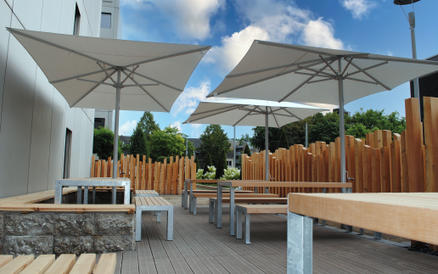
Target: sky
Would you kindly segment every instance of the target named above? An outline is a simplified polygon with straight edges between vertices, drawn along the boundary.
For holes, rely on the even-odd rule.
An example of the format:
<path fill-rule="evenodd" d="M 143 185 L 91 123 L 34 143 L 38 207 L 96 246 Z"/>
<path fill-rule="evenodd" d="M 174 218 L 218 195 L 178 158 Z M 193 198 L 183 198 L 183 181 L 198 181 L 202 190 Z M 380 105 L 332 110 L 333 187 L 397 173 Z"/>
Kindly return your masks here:
<path fill-rule="evenodd" d="M 438 54 L 438 0 L 424 0 L 402 8 L 393 4 L 392 0 L 231 0 L 120 0 L 120 15 L 119 38 L 128 40 L 211 45 L 211 49 L 201 61 L 189 80 L 183 93 L 178 97 L 169 113 L 154 112 L 154 118 L 162 129 L 168 126 L 176 127 L 183 133 L 190 137 L 199 137 L 207 125 L 182 124 L 196 108 L 199 102 L 215 89 L 246 53 L 254 39 L 294 44 L 340 49 L 412 58 L 411 41 L 407 12 L 415 11 L 416 19 L 416 28 L 417 58 L 424 59 Z M 396 110 L 404 117 L 404 100 L 410 96 L 409 85 L 404 84 L 389 91 L 379 93 L 356 100 L 345 105 L 345 110 L 352 113 L 369 109 L 382 110 L 388 114 Z M 120 117 L 120 135 L 131 135 L 143 112 L 129 111 L 122 111 Z M 236 127 L 237 138 L 245 134 L 253 135 L 252 127 Z M 233 138 L 233 128 L 228 126 L 223 126 L 229 138 Z"/>

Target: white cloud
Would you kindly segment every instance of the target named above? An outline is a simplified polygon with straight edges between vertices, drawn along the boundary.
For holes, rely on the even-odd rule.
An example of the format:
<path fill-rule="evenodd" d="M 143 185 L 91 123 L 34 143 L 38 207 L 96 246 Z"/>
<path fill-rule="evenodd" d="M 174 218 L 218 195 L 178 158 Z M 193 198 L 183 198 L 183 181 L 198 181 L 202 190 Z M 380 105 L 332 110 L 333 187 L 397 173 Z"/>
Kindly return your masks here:
<path fill-rule="evenodd" d="M 195 109 L 198 105 L 199 101 L 204 100 L 210 91 L 210 81 L 205 81 L 200 83 L 200 87 L 190 87 L 184 90 L 184 91 L 177 99 L 173 105 L 171 110 L 171 114 L 175 117 L 184 110 L 184 114 L 191 114 Z"/>
<path fill-rule="evenodd" d="M 184 0 L 186 1 L 178 0 L 121 0 L 121 5 L 126 5 L 136 9 L 141 8 L 150 8 L 152 9 L 157 8 L 162 12 L 163 12 L 166 18 L 171 20 L 178 33 L 184 37 L 193 38 L 200 40 L 202 40 L 208 37 L 210 33 L 210 19 L 219 9 L 225 5 L 225 0 Z"/>
<path fill-rule="evenodd" d="M 340 39 L 336 39 L 334 36 L 334 31 L 332 25 L 320 18 L 316 20 L 310 20 L 304 28 L 302 35 L 303 40 L 307 45 L 319 47 L 324 47 L 336 49 L 340 49 L 344 48 L 343 43 Z"/>
<path fill-rule="evenodd" d="M 360 19 L 365 15 L 373 8 L 376 6 L 376 3 L 372 1 L 366 0 L 342 0 L 342 3 L 343 7 L 352 13 L 353 18 Z"/>
<path fill-rule="evenodd" d="M 214 63 L 220 66 L 225 73 L 229 72 L 241 59 L 255 39 L 289 43 L 297 42 L 309 45 L 319 46 L 338 49 L 343 47 L 342 41 L 334 37 L 334 29 L 331 23 L 321 18 L 314 20 L 311 11 L 297 7 L 293 2 L 287 1 L 261 0 L 236 0 L 235 4 L 236 8 L 248 24 L 245 28 L 229 36 L 223 37 L 221 45 L 213 48 L 207 55 L 204 61 L 208 63 Z"/>
<path fill-rule="evenodd" d="M 119 131 L 119 135 L 130 136 L 131 136 L 133 132 L 136 127 L 138 122 L 135 120 L 125 122 L 120 128 Z"/>
<path fill-rule="evenodd" d="M 174 122 L 170 124 L 170 127 L 178 129 L 179 132 L 182 132 L 182 125 L 180 121 L 174 121 Z"/>

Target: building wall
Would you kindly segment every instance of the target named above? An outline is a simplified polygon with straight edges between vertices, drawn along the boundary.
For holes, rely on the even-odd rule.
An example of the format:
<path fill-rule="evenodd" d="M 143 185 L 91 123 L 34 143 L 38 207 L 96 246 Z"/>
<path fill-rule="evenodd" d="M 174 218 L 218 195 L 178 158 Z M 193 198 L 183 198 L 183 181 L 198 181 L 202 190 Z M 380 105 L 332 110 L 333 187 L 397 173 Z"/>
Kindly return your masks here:
<path fill-rule="evenodd" d="M 101 2 L 92 0 L 5 0 L 12 8 L 16 16 L 14 16 L 4 0 L 0 4 L 0 197 L 45 190 L 53 188 L 55 180 L 63 177 L 65 135 L 67 127 L 72 133 L 70 177 L 77 177 L 89 176 L 90 160 L 91 162 L 94 115 L 94 110 L 88 109 L 70 108 L 60 93 L 52 86 L 27 52 L 4 27 L 23 28 L 19 21 L 23 24 L 26 29 L 67 34 L 72 34 L 75 14 L 76 4 L 81 14 L 80 27 L 80 35 L 93 36 L 100 36 L 100 26 Z"/>

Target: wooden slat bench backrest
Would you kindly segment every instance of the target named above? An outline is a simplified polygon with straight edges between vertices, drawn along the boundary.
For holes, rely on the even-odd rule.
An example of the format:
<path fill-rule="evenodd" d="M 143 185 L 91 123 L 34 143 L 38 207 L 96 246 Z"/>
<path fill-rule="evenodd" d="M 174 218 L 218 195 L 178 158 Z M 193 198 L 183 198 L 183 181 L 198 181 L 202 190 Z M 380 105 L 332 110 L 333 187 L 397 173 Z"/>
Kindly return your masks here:
<path fill-rule="evenodd" d="M 287 212 L 287 205 L 277 205 L 267 204 L 269 205 L 263 204 L 256 204 L 258 205 L 250 204 L 240 204 L 240 203 L 235 205 L 238 207 L 245 208 L 247 213 L 250 214 L 286 214 Z"/>
<path fill-rule="evenodd" d="M 15 258 L 0 268 L 0 273 L 18 273 L 20 272 L 35 259 L 33 255 L 20 255 Z"/>
<path fill-rule="evenodd" d="M 94 268 L 96 260 L 96 254 L 88 253 L 90 254 L 81 254 L 77 261 L 73 267 L 70 272 L 70 274 L 91 274 Z"/>
<path fill-rule="evenodd" d="M 163 198 L 161 197 L 135 197 L 135 202 L 136 206 L 172 206 L 172 204 Z"/>
<path fill-rule="evenodd" d="M 61 254 L 45 273 L 46 274 L 65 274 L 69 273 L 76 261 L 76 255 L 72 254 Z"/>
<path fill-rule="evenodd" d="M 93 272 L 93 274 L 102 274 L 113 273 L 115 272 L 116 262 L 117 256 L 116 258 L 116 253 L 109 253 L 105 254 L 102 254 L 99 259 L 99 261 L 95 268 Z"/>
<path fill-rule="evenodd" d="M 49 254 L 51 255 L 41 255 L 39 256 L 22 271 L 21 274 L 40 274 L 45 273 L 46 270 L 52 265 L 55 260 L 55 255 L 53 254 Z"/>
<path fill-rule="evenodd" d="M 13 259 L 13 256 L 11 255 L 0 255 L 0 267 L 1 267 L 9 262 Z"/>
<path fill-rule="evenodd" d="M 240 197 L 267 197 L 265 198 L 272 197 L 279 197 L 279 195 L 278 194 L 274 194 L 256 193 L 235 193 L 235 198 Z M 217 194 L 215 193 L 194 193 L 193 196 L 197 198 L 213 198 L 217 197 Z M 223 193 L 223 197 L 230 197 L 230 193 Z"/>
<path fill-rule="evenodd" d="M 291 193 L 289 196 L 289 210 L 294 213 L 302 215 L 354 226 L 374 231 L 388 234 L 404 238 L 428 243 L 438 245 L 438 197 L 438 193 L 373 193 L 305 194 Z"/>

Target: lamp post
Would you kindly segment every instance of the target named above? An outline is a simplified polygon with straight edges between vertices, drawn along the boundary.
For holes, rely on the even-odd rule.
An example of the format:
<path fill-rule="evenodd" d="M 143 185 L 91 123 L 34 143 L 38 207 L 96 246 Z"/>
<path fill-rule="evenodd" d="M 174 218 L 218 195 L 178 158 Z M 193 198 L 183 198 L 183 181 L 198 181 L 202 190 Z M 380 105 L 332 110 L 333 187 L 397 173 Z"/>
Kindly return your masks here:
<path fill-rule="evenodd" d="M 415 13 L 416 12 L 412 11 L 408 13 L 408 20 L 410 27 L 411 34 L 412 54 L 413 59 L 417 59 L 416 47 L 415 30 Z M 394 4 L 400 6 L 412 4 L 421 0 L 394 0 Z M 413 80 L 414 90 L 414 96 L 415 98 L 419 98 L 419 83 L 418 78 L 417 78 Z"/>

